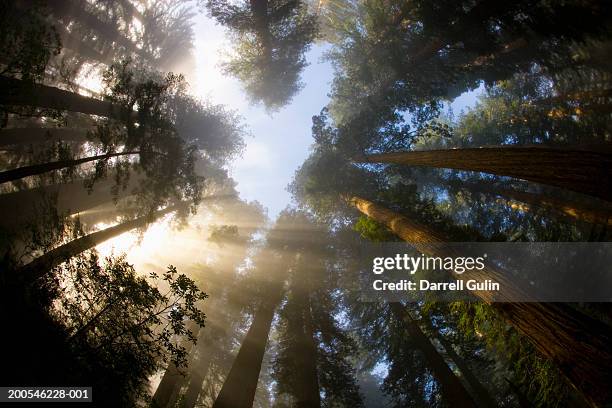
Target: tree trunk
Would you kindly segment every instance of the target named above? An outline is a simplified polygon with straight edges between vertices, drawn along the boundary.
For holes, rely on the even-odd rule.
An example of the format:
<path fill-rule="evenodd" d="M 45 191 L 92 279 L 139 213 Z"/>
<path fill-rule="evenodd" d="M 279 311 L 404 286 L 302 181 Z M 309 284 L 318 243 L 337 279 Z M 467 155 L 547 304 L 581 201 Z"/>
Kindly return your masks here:
<path fill-rule="evenodd" d="M 416 346 L 423 354 L 429 367 L 432 371 L 434 376 L 439 382 L 441 386 L 444 398 L 453 406 L 470 407 L 476 406 L 474 401 L 458 378 L 452 371 L 434 346 L 423 332 L 403 305 L 397 302 L 391 302 L 390 305 L 391 310 L 396 319 L 402 321 L 410 338 Z"/>
<path fill-rule="evenodd" d="M 55 170 L 72 167 L 89 162 L 106 159 L 114 157 L 137 154 L 140 152 L 129 151 L 129 152 L 112 153 L 94 156 L 79 159 L 56 161 L 58 162 L 50 162 L 42 164 L 21 167 L 16 169 L 8 170 L 0 173 L 0 184 L 17 180 L 26 177 L 43 174 Z"/>
<path fill-rule="evenodd" d="M 10 105 L 27 106 L 50 109 L 63 110 L 88 114 L 123 120 L 128 118 L 137 119 L 137 112 L 128 112 L 122 107 L 103 100 L 88 97 L 54 87 L 37 84 L 30 84 L 17 79 L 5 77 L 0 77 L 0 88 L 4 90 L 0 95 L 0 105 Z"/>
<path fill-rule="evenodd" d="M 471 390 L 478 407 L 483 408 L 496 408 L 498 404 L 488 391 L 476 377 L 466 362 L 454 349 L 452 344 L 440 333 L 434 328 L 429 320 L 424 318 L 427 329 L 431 330 L 442 346 L 448 356 L 455 364 L 459 369 L 463 378 L 465 379 Z"/>
<path fill-rule="evenodd" d="M 13 217 L 0 217 L 0 227 L 12 228 L 34 220 L 40 216 L 40 211 L 49 203 L 55 207 L 58 215 L 70 215 L 77 214 L 106 203 L 129 196 L 137 185 L 140 179 L 132 176 L 125 190 L 120 189 L 116 197 L 111 190 L 115 184 L 114 180 L 105 179 L 95 183 L 91 193 L 83 184 L 83 180 L 79 180 L 68 183 L 49 185 L 38 188 L 19 191 L 11 193 L 0 194 L 0 212 L 7 214 L 13 214 Z"/>
<path fill-rule="evenodd" d="M 158 211 L 150 215 L 137 218 L 106 229 L 89 234 L 62 245 L 44 254 L 18 269 L 15 274 L 17 279 L 28 284 L 45 275 L 53 268 L 86 250 L 90 249 L 105 241 L 120 235 L 133 229 L 143 227 L 166 214 L 173 212 L 184 206 L 186 203 L 180 203 Z"/>
<path fill-rule="evenodd" d="M 177 366 L 171 362 L 168 366 L 152 398 L 152 408 L 166 408 L 172 406 L 170 402 L 172 395 L 176 393 L 177 384 L 184 379 L 184 373 L 181 373 Z"/>
<path fill-rule="evenodd" d="M 389 163 L 416 166 L 443 168 L 480 172 L 512 177 L 563 188 L 581 193 L 595 196 L 612 202 L 612 154 L 605 151 L 586 151 L 575 149 L 565 149 L 535 146 L 533 147 L 505 146 L 501 147 L 473 148 L 385 153 L 365 156 L 355 161 L 367 163 Z"/>
<path fill-rule="evenodd" d="M 261 367 L 275 310 L 280 302 L 282 295 L 282 283 L 276 283 L 271 286 L 269 294 L 261 303 L 255 314 L 254 318 L 222 388 L 214 403 L 212 408 L 251 408 L 253 404 Z"/>
<path fill-rule="evenodd" d="M 297 395 L 296 408 L 320 408 L 321 405 L 317 369 L 317 347 L 314 340 L 314 331 L 310 298 L 310 294 L 308 290 L 302 288 L 297 290 L 300 292 L 300 303 L 303 307 L 301 313 L 302 320 L 303 334 L 298 340 L 301 344 L 302 351 L 299 356 L 301 369 L 296 373 L 299 377 L 301 395 Z M 296 282 L 298 285 L 304 282 Z"/>
<path fill-rule="evenodd" d="M 459 188 L 464 187 L 472 193 L 480 193 L 499 196 L 507 200 L 515 201 L 527 204 L 519 208 L 526 211 L 531 211 L 531 207 L 536 207 L 565 218 L 569 218 L 594 224 L 612 225 L 612 207 L 607 203 L 602 203 L 602 207 L 598 207 L 569 199 L 561 199 L 541 193 L 533 193 L 497 187 L 489 184 L 484 181 L 479 181 L 476 183 L 468 182 L 464 183 L 458 182 L 452 182 L 453 187 Z"/>
<path fill-rule="evenodd" d="M 189 379 L 188 386 L 181 405 L 181 408 L 194 408 L 197 402 L 203 387 L 205 378 L 206 378 L 212 362 L 212 355 L 211 350 L 207 350 L 206 356 L 200 356 L 197 366 L 191 372 Z"/>
<path fill-rule="evenodd" d="M 87 141 L 87 129 L 63 128 L 10 128 L 10 129 L 0 129 L 0 146 L 20 145 L 39 144 L 58 141 L 81 142 Z"/>
<path fill-rule="evenodd" d="M 552 360 L 571 384 L 582 393 L 586 400 L 593 406 L 604 406 L 612 397 L 612 390 L 609 386 L 612 382 L 612 353 L 609 346 L 612 342 L 612 330 L 605 324 L 584 314 L 568 305 L 561 303 L 538 303 L 532 302 L 522 303 L 504 302 L 504 298 L 497 298 L 495 303 L 490 292 L 482 291 L 473 291 L 474 295 L 486 302 L 521 333 L 526 336 L 543 356 Z M 445 251 L 434 253 L 428 243 L 439 243 L 448 241 L 444 236 L 426 226 L 360 197 L 351 197 L 347 200 L 361 212 L 376 221 L 387 226 L 392 232 L 415 247 L 418 251 L 430 256 L 458 256 L 458 254 Z M 476 280 L 481 281 L 486 278 L 501 282 L 512 291 L 511 283 L 504 283 L 499 273 L 487 266 Z M 457 275 L 457 279 L 462 279 L 462 275 Z"/>
<path fill-rule="evenodd" d="M 180 390 L 186 378 L 186 373 L 181 371 L 173 362 L 170 362 L 152 398 L 152 408 L 161 408 L 174 407 L 176 404 Z M 182 341 L 183 345 L 187 347 L 187 351 L 192 357 L 195 353 L 196 348 L 192 342 L 188 342 Z M 194 324 L 188 328 L 193 332 L 198 326 Z M 198 333 L 198 338 L 200 338 L 202 332 L 201 329 Z"/>

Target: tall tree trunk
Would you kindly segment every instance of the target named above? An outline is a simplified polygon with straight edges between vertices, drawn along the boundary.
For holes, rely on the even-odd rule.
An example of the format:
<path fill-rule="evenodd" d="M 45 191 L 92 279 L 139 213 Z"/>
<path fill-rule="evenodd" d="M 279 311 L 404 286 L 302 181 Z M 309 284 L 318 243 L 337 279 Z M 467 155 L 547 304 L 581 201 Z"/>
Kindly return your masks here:
<path fill-rule="evenodd" d="M 175 364 L 171 362 L 168 366 L 152 398 L 152 408 L 164 408 L 174 406 L 170 404 L 172 397 L 176 392 L 177 384 L 184 379 L 185 374 L 181 372 Z"/>
<path fill-rule="evenodd" d="M 496 408 L 498 404 L 488 391 L 476 377 L 473 372 L 463 358 L 454 350 L 453 346 L 438 330 L 434 328 L 429 319 L 424 318 L 426 329 L 430 331 L 435 338 L 439 341 L 447 355 L 459 369 L 463 378 L 464 378 L 472 392 L 471 393 L 479 408 Z"/>
<path fill-rule="evenodd" d="M 17 79 L 5 77 L 0 77 L 0 87 L 3 91 L 0 95 L 0 105 L 10 105 L 27 106 L 50 109 L 64 110 L 118 119 L 137 119 L 137 112 L 128 112 L 122 107 L 106 101 L 84 96 L 79 94 L 53 87 L 37 84 L 30 84 Z"/>
<path fill-rule="evenodd" d="M 44 254 L 18 269 L 15 274 L 16 279 L 27 284 L 32 282 L 48 273 L 53 268 L 86 250 L 90 249 L 105 241 L 120 235 L 133 229 L 143 227 L 166 214 L 173 212 L 185 206 L 185 203 L 179 203 L 158 211 L 150 215 L 137 218 L 100 231 L 89 234 L 69 242 L 54 249 Z"/>
<path fill-rule="evenodd" d="M 498 196 L 508 200 L 520 202 L 528 206 L 520 206 L 520 208 L 527 211 L 531 211 L 531 207 L 536 207 L 565 218 L 569 218 L 594 224 L 602 224 L 612 226 L 612 206 L 607 203 L 602 202 L 602 207 L 598 207 L 574 200 L 568 199 L 562 199 L 541 193 L 533 193 L 504 188 L 499 188 L 484 181 L 472 182 L 467 182 L 463 183 L 454 181 L 450 183 L 454 188 L 465 188 L 472 193 L 479 193 Z"/>
<path fill-rule="evenodd" d="M 182 371 L 172 362 L 170 362 L 152 398 L 152 408 L 159 408 L 174 407 L 178 398 L 179 392 L 186 378 L 186 372 Z M 187 347 L 187 351 L 191 356 L 195 354 L 195 350 L 199 344 L 200 339 L 194 348 L 194 343 L 182 341 L 183 346 Z M 192 325 L 189 329 L 193 332 L 198 325 Z M 198 334 L 198 338 L 201 338 L 202 331 L 200 330 Z"/>
<path fill-rule="evenodd" d="M 201 393 L 204 382 L 212 363 L 212 353 L 208 349 L 206 354 L 201 356 L 197 362 L 197 366 L 191 371 L 186 392 L 181 404 L 181 408 L 194 408 Z"/>
<path fill-rule="evenodd" d="M 221 390 L 214 403 L 212 408 L 252 408 L 266 346 L 275 310 L 280 302 L 282 295 L 282 283 L 273 283 L 270 288 L 269 295 L 260 303 L 250 327 Z"/>
<path fill-rule="evenodd" d="M 63 184 L 56 184 L 4 194 L 0 194 L 0 212 L 7 214 L 13 214 L 13 217 L 0 217 L 0 226 L 10 228 L 21 225 L 40 216 L 40 211 L 49 203 L 55 207 L 58 215 L 70 215 L 77 214 L 106 203 L 129 196 L 141 180 L 137 177 L 131 177 L 126 190 L 120 189 L 116 197 L 112 192 L 112 188 L 115 184 L 114 180 L 105 179 L 95 183 L 91 192 L 83 185 L 83 179 Z"/>
<path fill-rule="evenodd" d="M 0 172 L 0 184 L 17 180 L 25 177 L 43 174 L 55 170 L 72 167 L 89 162 L 122 156 L 137 154 L 140 152 L 134 151 L 127 151 L 129 152 L 112 153 L 71 160 L 66 160 L 22 167 L 15 169 Z"/>
<path fill-rule="evenodd" d="M 321 406 L 319 384 L 317 370 L 317 346 L 314 340 L 314 327 L 312 319 L 312 313 L 310 297 L 310 291 L 303 287 L 297 289 L 299 296 L 299 303 L 301 306 L 301 320 L 303 331 L 302 336 L 296 340 L 300 342 L 300 348 L 302 351 L 299 356 L 299 372 L 295 374 L 299 377 L 298 381 L 300 384 L 300 395 L 297 395 L 296 407 L 301 408 L 318 408 Z M 297 285 L 303 284 L 303 281 L 293 282 Z"/>
<path fill-rule="evenodd" d="M 401 303 L 395 302 L 390 302 L 389 305 L 395 318 L 403 322 L 409 336 L 416 346 L 424 355 L 428 365 L 431 369 L 435 378 L 438 380 L 442 388 L 444 398 L 453 406 L 470 407 L 476 406 L 474 401 L 461 382 L 449 367 L 438 351 L 423 332 L 407 310 Z"/>
<path fill-rule="evenodd" d="M 58 141 L 83 142 L 87 140 L 87 129 L 65 128 L 10 128 L 10 129 L 0 129 L 0 146 L 20 145 L 39 144 Z"/>
<path fill-rule="evenodd" d="M 496 175 L 512 177 L 563 188 L 581 193 L 595 196 L 612 202 L 612 154 L 606 151 L 588 151 L 535 146 L 531 147 L 511 146 L 496 147 L 397 152 L 367 155 L 356 161 L 367 163 L 388 163 L 417 166 L 443 168 L 490 173 Z"/>
<path fill-rule="evenodd" d="M 612 390 L 609 386 L 612 382 L 612 352 L 609 346 L 612 342 L 612 331 L 609 326 L 563 303 L 538 303 L 532 302 L 522 303 L 504 302 L 502 298 L 494 302 L 490 292 L 482 291 L 472 291 L 475 295 L 487 303 L 520 332 L 527 337 L 543 356 L 552 360 L 571 384 L 582 393 L 586 400 L 593 406 L 604 406 L 612 399 Z M 422 224 L 360 197 L 349 197 L 347 201 L 364 214 L 387 227 L 398 236 L 412 245 L 419 251 L 430 256 L 457 256 L 457 253 L 434 253 L 429 243 L 449 242 L 443 235 Z M 489 278 L 503 282 L 500 274 L 487 265 L 479 279 Z M 507 287 L 511 290 L 512 285 L 508 282 Z M 455 277 L 462 280 L 462 274 Z"/>
<path fill-rule="evenodd" d="M 536 103 L 541 104 L 552 104 L 562 102 L 566 102 L 573 101 L 580 102 L 589 101 L 595 99 L 602 99 L 609 100 L 612 96 L 612 89 L 608 88 L 598 88 L 600 89 L 595 89 L 580 91 L 572 91 L 564 93 L 559 94 L 548 98 L 544 98 L 536 101 Z"/>

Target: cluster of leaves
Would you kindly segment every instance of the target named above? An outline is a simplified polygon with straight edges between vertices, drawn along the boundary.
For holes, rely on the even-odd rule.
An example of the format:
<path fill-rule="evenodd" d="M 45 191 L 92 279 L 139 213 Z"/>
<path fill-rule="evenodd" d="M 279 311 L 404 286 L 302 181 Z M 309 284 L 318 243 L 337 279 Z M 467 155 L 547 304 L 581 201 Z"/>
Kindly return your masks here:
<path fill-rule="evenodd" d="M 225 72 L 239 79 L 252 101 L 257 103 L 262 102 L 268 110 L 273 111 L 287 104 L 302 87 L 300 80 L 300 74 L 307 65 L 304 54 L 309 48 L 317 33 L 316 17 L 308 11 L 308 5 L 303 1 L 284 0 L 264 1 L 258 0 L 247 2 L 232 3 L 225 0 L 209 0 L 201 4 L 206 7 L 213 18 L 231 30 L 235 45 L 234 55 L 222 65 Z"/>
<path fill-rule="evenodd" d="M 82 375 L 89 376 L 102 386 L 100 394 L 105 390 L 122 399 L 124 404 L 145 397 L 148 393 L 148 377 L 154 373 L 164 361 L 171 361 L 178 366 L 186 365 L 187 350 L 178 340 L 184 337 L 195 344 L 197 338 L 188 327 L 189 320 L 199 327 L 204 327 L 205 315 L 200 309 L 200 303 L 208 296 L 196 286 L 195 282 L 171 266 L 161 275 L 153 273 L 147 278 L 138 275 L 132 266 L 123 257 L 107 258 L 102 265 L 95 250 L 80 256 L 59 267 L 54 276 L 59 285 L 59 294 L 51 313 L 65 328 L 69 335 L 67 341 L 72 351 L 84 363 Z M 151 282 L 160 281 L 165 290 L 152 286 Z"/>
<path fill-rule="evenodd" d="M 61 43 L 58 35 L 54 28 L 48 25 L 45 20 L 47 12 L 43 6 L 44 2 L 36 0 L 27 6 L 16 2 L 4 2 L 0 7 L 0 42 L 2 46 L 0 52 L 0 75 L 14 77 L 30 82 L 39 82 L 45 75 L 45 69 L 50 59 L 60 53 Z"/>
<path fill-rule="evenodd" d="M 540 356 L 534 349 L 533 345 L 510 326 L 493 310 L 487 304 L 459 302 L 450 304 L 450 309 L 454 319 L 456 319 L 460 335 L 467 339 L 477 338 L 486 345 L 487 349 L 494 353 L 496 357 L 501 359 L 514 377 L 506 381 L 516 382 L 534 405 L 540 407 L 557 407 L 566 405 L 569 393 L 566 381 L 561 376 L 558 370 L 551 361 Z"/>

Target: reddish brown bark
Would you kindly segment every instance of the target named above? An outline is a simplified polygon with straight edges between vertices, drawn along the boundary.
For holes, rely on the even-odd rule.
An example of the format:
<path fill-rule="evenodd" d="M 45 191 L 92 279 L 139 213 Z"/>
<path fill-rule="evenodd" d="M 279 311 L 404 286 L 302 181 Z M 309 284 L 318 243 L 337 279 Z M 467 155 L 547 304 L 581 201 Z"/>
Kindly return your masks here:
<path fill-rule="evenodd" d="M 512 177 L 563 188 L 581 193 L 595 196 L 612 202 L 612 189 L 610 183 L 612 179 L 612 154 L 606 151 L 589 151 L 567 148 L 567 149 L 543 147 L 502 146 L 503 147 L 471 148 L 384 153 L 365 156 L 357 161 L 368 163 L 388 163 L 415 166 L 443 168 L 480 172 Z"/>
<path fill-rule="evenodd" d="M 554 362 L 565 377 L 585 398 L 594 407 L 606 405 L 612 398 L 612 390 L 609 386 L 612 382 L 612 353 L 609 346 L 612 342 L 612 330 L 605 324 L 582 313 L 569 305 L 558 303 L 502 303 L 503 298 L 494 303 L 490 292 L 474 290 L 473 294 L 488 303 L 510 324 L 529 339 L 540 354 Z M 426 244 L 439 243 L 448 241 L 443 235 L 420 223 L 360 197 L 348 197 L 348 202 L 364 214 L 387 227 L 398 236 L 425 254 L 435 256 L 456 256 L 459 254 L 448 252 L 432 252 L 433 246 Z M 482 272 L 481 276 L 469 277 L 483 282 L 484 278 L 499 282 L 503 285 L 513 285 L 504 282 L 500 274 L 488 265 Z M 460 280 L 462 275 L 456 275 Z"/>

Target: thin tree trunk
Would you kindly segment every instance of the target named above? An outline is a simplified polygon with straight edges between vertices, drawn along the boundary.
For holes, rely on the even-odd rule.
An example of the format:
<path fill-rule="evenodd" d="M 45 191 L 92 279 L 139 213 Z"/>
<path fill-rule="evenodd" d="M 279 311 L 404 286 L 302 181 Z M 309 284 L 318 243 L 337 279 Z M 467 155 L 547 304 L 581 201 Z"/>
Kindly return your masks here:
<path fill-rule="evenodd" d="M 72 167 L 89 162 L 121 156 L 137 154 L 140 152 L 130 151 L 128 152 L 112 153 L 94 156 L 79 159 L 56 161 L 58 162 L 50 162 L 42 164 L 21 167 L 16 169 L 8 170 L 0 173 L 0 184 L 17 180 L 26 177 L 43 174 L 55 170 Z"/>
<path fill-rule="evenodd" d="M 594 89 L 582 91 L 576 91 L 564 93 L 554 96 L 547 98 L 541 99 L 536 101 L 536 103 L 541 104 L 545 104 L 563 102 L 573 101 L 580 102 L 589 101 L 595 99 L 608 99 L 612 98 L 612 89 L 608 88 L 604 88 L 602 89 Z"/>
<path fill-rule="evenodd" d="M 448 356 L 455 364 L 459 369 L 463 377 L 468 384 L 472 392 L 474 399 L 477 403 L 478 407 L 483 408 L 494 408 L 498 406 L 498 404 L 488 391 L 476 377 L 466 362 L 454 349 L 452 344 L 440 333 L 434 328 L 428 319 L 423 319 L 425 322 L 426 328 L 430 330 L 435 337 L 440 343 Z"/>
<path fill-rule="evenodd" d="M 205 356 L 201 356 L 197 366 L 194 370 L 192 370 L 190 375 L 187 389 L 181 404 L 181 408 L 194 408 L 197 402 L 203 387 L 205 379 L 212 363 L 212 354 L 209 349 Z"/>
<path fill-rule="evenodd" d="M 252 323 L 249 329 L 220 392 L 213 404 L 213 408 L 252 408 L 266 346 L 275 310 L 280 302 L 282 294 L 282 283 L 274 283 L 270 289 L 269 294 L 260 304 L 256 312 Z"/>
<path fill-rule="evenodd" d="M 127 119 L 125 118 L 137 119 L 137 112 L 128 112 L 122 107 L 109 102 L 85 96 L 72 92 L 53 87 L 37 84 L 30 84 L 17 79 L 5 77 L 0 77 L 0 88 L 4 91 L 0 93 L 0 105 L 10 105 L 27 106 L 51 109 L 64 110 L 118 119 Z"/>
<path fill-rule="evenodd" d="M 505 302 L 499 297 L 495 303 L 490 292 L 484 291 L 472 291 L 475 295 L 487 303 L 520 332 L 527 337 L 543 356 L 552 360 L 571 384 L 582 393 L 586 400 L 594 407 L 603 406 L 612 399 L 612 390 L 609 386 L 612 382 L 612 353 L 609 346 L 612 342 L 612 331 L 607 325 L 563 303 L 541 303 L 529 302 L 525 303 Z M 435 252 L 429 244 L 450 241 L 442 235 L 426 226 L 360 197 L 350 197 L 347 201 L 364 214 L 387 227 L 398 236 L 426 255 L 435 256 L 456 256 L 457 254 L 446 251 Z M 487 278 L 503 282 L 503 278 L 491 268 L 487 266 L 477 280 L 481 281 Z M 506 287 L 511 290 L 512 286 L 509 282 Z M 457 275 L 457 279 L 462 279 L 462 275 Z"/>
<path fill-rule="evenodd" d="M 297 401 L 297 408 L 321 408 L 319 385 L 317 370 L 317 346 L 314 340 L 314 330 L 312 318 L 312 313 L 310 295 L 306 293 L 303 313 L 304 327 L 304 335 L 303 340 L 304 344 L 303 363 L 303 372 L 299 374 L 303 375 L 304 394 L 302 399 Z"/>
<path fill-rule="evenodd" d="M 467 407 L 471 407 L 475 406 L 474 401 L 461 382 L 449 367 L 438 351 L 423 332 L 403 305 L 397 302 L 390 302 L 389 305 L 395 318 L 403 322 L 410 338 L 416 346 L 423 354 L 436 379 L 441 383 L 443 395 L 447 401 L 454 406 Z"/>
<path fill-rule="evenodd" d="M 170 362 L 152 398 L 152 408 L 159 408 L 174 407 L 178 398 L 179 392 L 186 378 L 186 373 L 181 371 L 173 362 Z M 196 348 L 192 342 L 187 342 L 186 347 L 188 348 L 187 352 L 193 355 Z M 189 329 L 193 331 L 198 325 L 192 325 Z M 197 337 L 201 337 L 201 329 Z"/>
<path fill-rule="evenodd" d="M 569 218 L 594 224 L 602 224 L 612 226 L 612 207 L 607 203 L 603 203 L 603 208 L 585 204 L 571 199 L 561 199 L 541 193 L 533 193 L 497 187 L 482 181 L 476 183 L 468 182 L 464 183 L 456 182 L 452 183 L 454 187 L 459 188 L 464 187 L 472 193 L 480 193 L 499 196 L 505 199 L 520 202 L 527 205 L 519 208 L 530 212 L 532 207 L 540 208 L 549 212 L 565 218 Z"/>
<path fill-rule="evenodd" d="M 10 129 L 0 129 L 0 147 L 5 146 L 18 145 L 41 144 L 51 142 L 59 141 L 82 142 L 87 141 L 87 129 L 63 128 L 10 128 Z"/>
<path fill-rule="evenodd" d="M 33 220 L 40 216 L 40 211 L 50 204 L 55 207 L 58 215 L 71 215 L 83 212 L 90 209 L 131 195 L 134 187 L 138 185 L 140 178 L 132 176 L 126 189 L 120 189 L 116 197 L 111 191 L 116 182 L 108 178 L 95 183 L 91 192 L 83 185 L 83 180 L 77 180 L 69 183 L 49 185 L 38 188 L 19 191 L 11 193 L 0 194 L 0 212 L 7 214 L 13 214 L 13 217 L 0 217 L 0 227 L 11 228 Z"/>
<path fill-rule="evenodd" d="M 563 149 L 537 146 L 531 147 L 505 146 L 501 147 L 473 148 L 423 151 L 414 151 L 374 154 L 363 157 L 355 161 L 367 163 L 389 163 L 416 166 L 443 168 L 490 173 L 501 176 L 507 176 L 559 187 L 612 201 L 612 154 L 605 151 L 586 151 L 575 149 Z"/>
<path fill-rule="evenodd" d="M 100 231 L 89 234 L 69 242 L 50 251 L 33 260 L 16 271 L 16 278 L 22 282 L 28 284 L 45 275 L 53 268 L 86 250 L 93 248 L 103 242 L 120 235 L 133 229 L 143 227 L 166 214 L 173 212 L 184 206 L 186 203 L 180 203 L 158 211 L 150 215 L 137 218 Z"/>

